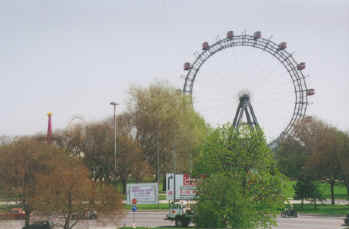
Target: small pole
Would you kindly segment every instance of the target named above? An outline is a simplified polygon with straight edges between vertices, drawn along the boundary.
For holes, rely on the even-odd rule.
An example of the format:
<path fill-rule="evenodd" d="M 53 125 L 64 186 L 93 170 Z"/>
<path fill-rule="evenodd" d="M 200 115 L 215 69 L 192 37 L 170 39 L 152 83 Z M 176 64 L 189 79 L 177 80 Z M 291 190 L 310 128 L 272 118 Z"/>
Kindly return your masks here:
<path fill-rule="evenodd" d="M 133 228 L 136 228 L 135 219 L 135 211 L 133 211 Z"/>
<path fill-rule="evenodd" d="M 132 228 L 136 228 L 135 217 L 135 213 L 137 209 L 136 205 L 137 203 L 137 201 L 134 197 L 132 200 L 132 209 L 133 215 L 132 213 L 133 217 L 133 221 Z"/>

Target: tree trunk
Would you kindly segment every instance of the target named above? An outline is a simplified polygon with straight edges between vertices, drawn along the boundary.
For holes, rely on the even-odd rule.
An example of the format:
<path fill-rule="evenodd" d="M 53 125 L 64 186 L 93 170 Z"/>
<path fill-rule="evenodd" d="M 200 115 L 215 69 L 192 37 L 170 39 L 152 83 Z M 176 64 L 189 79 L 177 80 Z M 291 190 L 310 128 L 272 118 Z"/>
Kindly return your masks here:
<path fill-rule="evenodd" d="M 304 199 L 302 197 L 301 202 L 301 209 L 303 209 L 304 203 Z"/>
<path fill-rule="evenodd" d="M 25 213 L 25 218 L 24 216 L 25 222 L 25 226 L 29 226 L 30 222 L 30 216 L 31 212 L 26 200 L 26 194 L 24 191 L 23 195 L 23 199 L 22 201 L 23 205 L 23 209 Z"/>
<path fill-rule="evenodd" d="M 70 221 L 70 216 L 66 216 L 68 217 L 65 219 L 64 229 L 69 229 Z"/>
<path fill-rule="evenodd" d="M 31 213 L 25 212 L 25 225 L 26 227 L 29 226 L 30 222 L 30 214 Z"/>
<path fill-rule="evenodd" d="M 125 179 L 123 179 L 121 180 L 122 184 L 122 190 L 123 194 L 126 194 L 127 184 L 127 180 Z"/>
<path fill-rule="evenodd" d="M 334 205 L 335 205 L 334 191 L 334 187 L 335 181 L 330 181 L 330 185 L 331 197 L 331 204 Z"/>
<path fill-rule="evenodd" d="M 317 201 L 315 197 L 313 201 L 314 201 L 314 209 L 317 209 Z"/>
<path fill-rule="evenodd" d="M 72 210 L 72 194 L 70 191 L 68 194 L 68 215 L 65 219 L 64 229 L 70 229 L 70 222 Z"/>
<path fill-rule="evenodd" d="M 166 192 L 166 176 L 164 176 L 163 179 L 163 186 L 162 191 L 165 192 Z"/>

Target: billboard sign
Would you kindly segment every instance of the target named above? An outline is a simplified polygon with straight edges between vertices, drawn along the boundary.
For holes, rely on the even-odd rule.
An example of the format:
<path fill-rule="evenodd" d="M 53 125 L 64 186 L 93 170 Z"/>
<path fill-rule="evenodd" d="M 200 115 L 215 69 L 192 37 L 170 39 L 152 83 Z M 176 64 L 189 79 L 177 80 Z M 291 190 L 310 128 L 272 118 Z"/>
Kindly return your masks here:
<path fill-rule="evenodd" d="M 168 173 L 166 176 L 166 186 L 167 200 L 173 200 L 175 196 L 176 198 L 174 199 L 179 200 L 192 200 L 195 198 L 196 194 L 197 187 L 194 179 L 190 178 L 191 177 L 187 174 L 180 174 Z"/>
<path fill-rule="evenodd" d="M 157 204 L 158 202 L 158 184 L 156 183 L 136 183 L 134 184 L 127 184 L 127 202 L 130 206 L 135 200 L 137 204 Z"/>

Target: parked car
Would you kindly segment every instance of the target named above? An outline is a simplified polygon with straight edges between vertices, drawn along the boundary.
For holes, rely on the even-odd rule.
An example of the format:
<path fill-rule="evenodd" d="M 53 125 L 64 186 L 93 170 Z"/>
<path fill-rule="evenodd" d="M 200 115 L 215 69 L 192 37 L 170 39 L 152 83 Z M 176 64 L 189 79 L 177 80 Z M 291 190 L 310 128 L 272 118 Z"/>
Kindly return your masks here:
<path fill-rule="evenodd" d="M 21 208 L 13 208 L 7 212 L 5 212 L 1 214 L 0 213 L 0 218 L 3 219 L 24 219 L 25 217 L 25 213 L 23 209 Z"/>
<path fill-rule="evenodd" d="M 38 221 L 36 222 L 35 222 L 27 226 L 25 226 L 21 229 L 52 229 L 53 227 L 52 223 L 48 221 Z"/>
<path fill-rule="evenodd" d="M 345 226 L 349 226 L 349 214 L 347 214 L 345 220 L 344 218 L 344 222 Z"/>
<path fill-rule="evenodd" d="M 298 213 L 297 213 L 296 209 L 295 209 L 292 207 L 288 207 L 284 209 L 281 212 L 281 217 L 298 217 Z"/>

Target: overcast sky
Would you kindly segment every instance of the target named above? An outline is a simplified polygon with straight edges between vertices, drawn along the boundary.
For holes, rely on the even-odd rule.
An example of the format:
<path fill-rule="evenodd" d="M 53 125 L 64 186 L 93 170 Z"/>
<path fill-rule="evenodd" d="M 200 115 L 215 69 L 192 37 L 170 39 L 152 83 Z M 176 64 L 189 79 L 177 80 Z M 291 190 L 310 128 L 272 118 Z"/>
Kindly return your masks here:
<path fill-rule="evenodd" d="M 65 128 L 73 117 L 78 114 L 88 121 L 100 120 L 112 115 L 111 101 L 120 102 L 119 112 L 126 109 L 127 91 L 130 85 L 148 85 L 156 80 L 166 80 L 179 88 L 183 88 L 183 62 L 195 60 L 194 51 L 200 51 L 202 41 L 214 42 L 217 38 L 223 38 L 228 30 L 233 30 L 237 35 L 245 31 L 250 34 L 257 30 L 262 31 L 262 35 L 276 42 L 287 41 L 288 51 L 293 52 L 296 60 L 307 64 L 306 73 L 308 86 L 316 89 L 316 95 L 312 97 L 308 112 L 343 130 L 349 130 L 349 0 L 307 0 L 233 1 L 175 0 L 101 1 L 89 0 L 32 1 L 0 0 L 0 96 L 1 100 L 0 121 L 0 135 L 23 135 L 45 132 L 47 128 L 47 112 L 53 112 L 53 128 Z M 213 125 L 231 121 L 237 106 L 237 96 L 240 90 L 245 89 L 251 91 L 253 104 L 259 121 L 266 131 L 268 138 L 273 138 L 286 126 L 290 118 L 294 103 L 293 87 L 287 73 L 271 56 L 250 48 L 235 48 L 225 50 L 210 58 L 200 71 L 194 85 L 195 108 Z"/>

